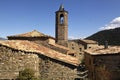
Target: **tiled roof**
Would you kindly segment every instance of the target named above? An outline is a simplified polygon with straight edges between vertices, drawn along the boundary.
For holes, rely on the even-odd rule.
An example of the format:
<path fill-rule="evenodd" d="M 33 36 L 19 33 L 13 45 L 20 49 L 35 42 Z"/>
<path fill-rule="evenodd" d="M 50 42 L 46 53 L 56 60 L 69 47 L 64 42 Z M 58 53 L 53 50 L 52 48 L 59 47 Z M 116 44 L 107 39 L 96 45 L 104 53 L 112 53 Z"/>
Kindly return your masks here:
<path fill-rule="evenodd" d="M 98 46 L 97 48 L 97 46 L 94 48 L 85 50 L 85 52 L 89 53 L 87 54 L 96 55 L 100 55 L 113 54 L 120 54 L 120 46 L 110 46 L 106 49 L 105 50 L 104 46 Z"/>
<path fill-rule="evenodd" d="M 6 40 L 4 41 L 0 41 L 0 45 L 3 45 L 14 49 L 28 52 L 33 52 L 39 54 L 41 54 L 48 57 L 61 61 L 71 64 L 77 66 L 79 64 L 79 60 L 75 58 L 68 55 L 63 54 L 53 50 L 37 44 L 36 43 L 25 40 Z"/>
<path fill-rule="evenodd" d="M 16 35 L 8 36 L 8 38 L 11 37 L 52 37 L 50 36 L 49 36 L 39 32 L 40 31 L 34 30 L 33 31 L 21 34 Z"/>
<path fill-rule="evenodd" d="M 92 40 L 84 39 L 79 41 L 82 41 L 88 44 L 97 44 L 97 42 Z"/>
<path fill-rule="evenodd" d="M 50 45 L 63 49 L 68 51 L 69 49 L 70 48 L 66 47 L 56 44 L 50 44 Z"/>

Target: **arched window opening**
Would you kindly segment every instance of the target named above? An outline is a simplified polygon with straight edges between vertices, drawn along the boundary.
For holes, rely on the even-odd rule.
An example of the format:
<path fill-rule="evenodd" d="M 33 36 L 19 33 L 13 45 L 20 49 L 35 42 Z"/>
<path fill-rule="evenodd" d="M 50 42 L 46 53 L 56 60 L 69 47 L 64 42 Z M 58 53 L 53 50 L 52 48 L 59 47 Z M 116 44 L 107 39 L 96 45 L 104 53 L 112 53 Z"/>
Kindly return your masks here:
<path fill-rule="evenodd" d="M 62 13 L 60 16 L 60 24 L 63 24 L 64 22 L 64 15 Z"/>

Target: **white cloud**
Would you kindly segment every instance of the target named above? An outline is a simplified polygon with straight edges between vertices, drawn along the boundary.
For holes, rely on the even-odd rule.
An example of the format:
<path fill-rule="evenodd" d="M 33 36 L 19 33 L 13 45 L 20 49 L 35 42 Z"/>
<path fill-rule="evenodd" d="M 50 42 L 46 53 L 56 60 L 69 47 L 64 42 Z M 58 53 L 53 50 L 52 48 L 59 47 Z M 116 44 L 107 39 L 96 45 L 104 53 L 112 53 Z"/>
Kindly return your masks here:
<path fill-rule="evenodd" d="M 120 17 L 118 17 L 114 19 L 109 23 L 103 27 L 99 28 L 102 30 L 114 29 L 120 27 Z"/>
<path fill-rule="evenodd" d="M 76 36 L 78 37 L 73 36 L 69 36 L 69 40 L 78 39 L 83 39 L 87 37 L 80 37 Z"/>
<path fill-rule="evenodd" d="M 71 36 L 69 36 L 69 38 L 70 40 L 75 39 L 79 39 L 79 37 Z"/>

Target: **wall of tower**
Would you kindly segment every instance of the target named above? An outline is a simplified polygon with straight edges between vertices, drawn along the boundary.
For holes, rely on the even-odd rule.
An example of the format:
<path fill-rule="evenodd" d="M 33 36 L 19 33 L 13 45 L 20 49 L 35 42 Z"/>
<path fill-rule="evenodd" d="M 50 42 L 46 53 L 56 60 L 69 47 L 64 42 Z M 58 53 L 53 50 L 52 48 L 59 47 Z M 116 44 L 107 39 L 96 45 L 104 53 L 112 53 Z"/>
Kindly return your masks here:
<path fill-rule="evenodd" d="M 64 41 L 68 41 L 68 13 L 65 11 L 57 11 L 56 14 L 56 35 L 55 33 L 56 37 L 56 42 L 60 44 L 60 43 L 64 43 Z M 61 22 L 61 18 L 63 18 L 62 20 Z"/>

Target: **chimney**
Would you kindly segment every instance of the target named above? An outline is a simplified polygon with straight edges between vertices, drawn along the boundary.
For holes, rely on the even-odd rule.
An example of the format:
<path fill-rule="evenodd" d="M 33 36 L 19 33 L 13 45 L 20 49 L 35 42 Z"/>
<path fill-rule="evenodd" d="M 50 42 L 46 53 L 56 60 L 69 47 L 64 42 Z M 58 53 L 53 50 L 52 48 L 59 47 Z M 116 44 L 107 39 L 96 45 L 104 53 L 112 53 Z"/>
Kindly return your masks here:
<path fill-rule="evenodd" d="M 108 47 L 108 41 L 105 41 L 104 48 L 107 49 Z"/>

